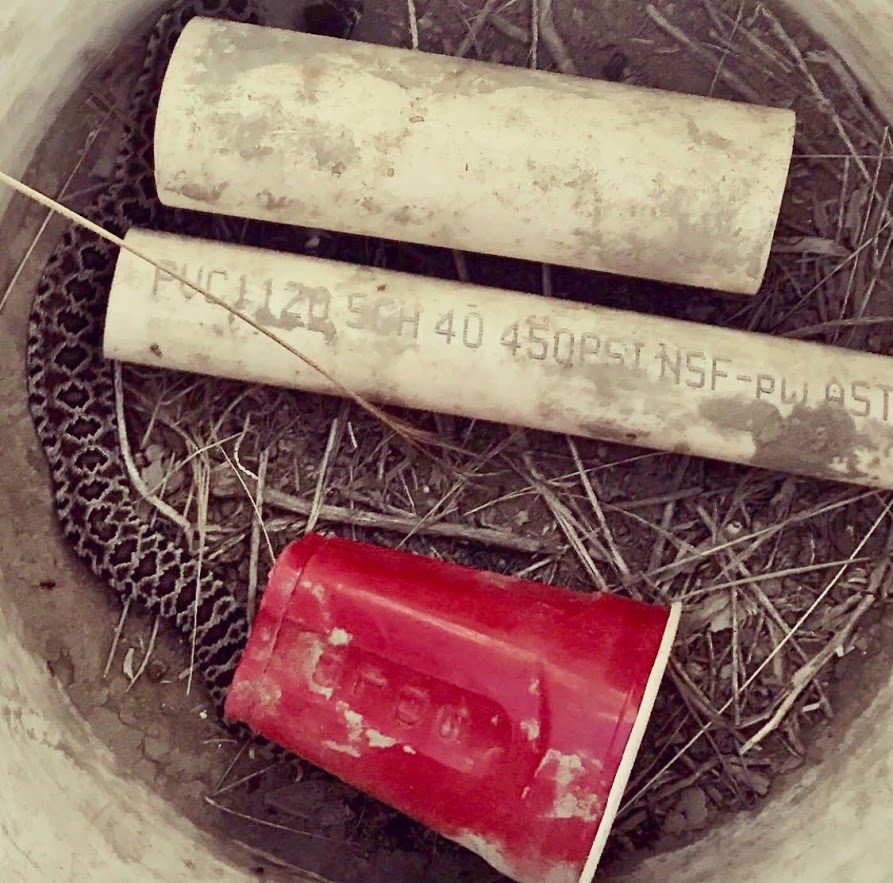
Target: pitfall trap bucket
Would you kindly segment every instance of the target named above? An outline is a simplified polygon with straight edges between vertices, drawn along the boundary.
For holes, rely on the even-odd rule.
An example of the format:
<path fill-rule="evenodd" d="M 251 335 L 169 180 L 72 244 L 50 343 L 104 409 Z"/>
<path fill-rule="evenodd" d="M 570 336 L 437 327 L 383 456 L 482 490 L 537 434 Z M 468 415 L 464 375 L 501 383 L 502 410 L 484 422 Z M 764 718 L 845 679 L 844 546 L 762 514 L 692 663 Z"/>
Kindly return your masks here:
<path fill-rule="evenodd" d="M 523 883 L 587 883 L 592 879 L 650 715 L 679 619 L 679 606 L 665 609 L 605 594 L 584 594 L 369 545 L 311 534 L 288 546 L 274 566 L 225 706 L 228 716 L 483 856 L 496 869 Z"/>

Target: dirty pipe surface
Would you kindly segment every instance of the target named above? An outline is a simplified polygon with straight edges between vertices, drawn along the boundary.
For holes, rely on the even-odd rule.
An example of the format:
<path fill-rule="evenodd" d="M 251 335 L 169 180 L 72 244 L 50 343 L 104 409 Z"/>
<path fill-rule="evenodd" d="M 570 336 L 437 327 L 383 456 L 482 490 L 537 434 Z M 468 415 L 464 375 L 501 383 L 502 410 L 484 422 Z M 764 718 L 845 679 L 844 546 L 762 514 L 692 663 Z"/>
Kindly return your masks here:
<path fill-rule="evenodd" d="M 188 24 L 173 54 L 161 96 L 155 146 L 157 187 L 161 201 L 171 206 L 441 246 L 750 294 L 756 293 L 764 274 L 791 158 L 795 114 L 787 111 L 239 24 L 198 19 Z"/>
<path fill-rule="evenodd" d="M 138 230 L 129 232 L 127 242 L 239 310 L 307 356 L 350 391 L 375 402 L 443 412 L 893 489 L 893 359 L 832 347 L 335 262 Z M 105 355 L 123 361 L 329 393 L 341 392 L 338 386 L 280 346 L 143 259 L 125 252 L 119 261 L 111 293 L 105 336 Z"/>

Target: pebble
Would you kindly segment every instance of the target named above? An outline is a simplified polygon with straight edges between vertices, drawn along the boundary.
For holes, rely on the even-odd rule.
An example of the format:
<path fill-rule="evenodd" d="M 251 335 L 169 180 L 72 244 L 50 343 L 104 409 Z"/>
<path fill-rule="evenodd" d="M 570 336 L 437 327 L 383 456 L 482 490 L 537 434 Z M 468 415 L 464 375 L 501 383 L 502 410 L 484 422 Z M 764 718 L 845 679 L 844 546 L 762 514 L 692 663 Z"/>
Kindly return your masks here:
<path fill-rule="evenodd" d="M 105 708 L 99 708 L 89 715 L 90 726 L 103 740 L 110 744 L 119 764 L 125 769 L 130 770 L 142 757 L 142 750 L 140 741 L 133 737 L 132 733 L 128 732 L 115 713 Z"/>
<path fill-rule="evenodd" d="M 119 718 L 122 723 L 128 727 L 142 728 L 142 721 L 138 711 L 138 707 L 133 703 L 129 702 L 119 708 Z"/>
<path fill-rule="evenodd" d="M 155 765 L 144 757 L 135 763 L 132 768 L 132 772 L 135 777 L 149 783 L 154 783 L 157 772 Z"/>
<path fill-rule="evenodd" d="M 50 672 L 59 682 L 64 688 L 68 688 L 74 682 L 75 672 L 73 662 L 66 653 L 53 660 L 48 660 L 47 665 Z"/>
<path fill-rule="evenodd" d="M 103 706 L 108 702 L 110 696 L 108 687 L 102 684 L 97 684 L 92 686 L 90 693 L 92 704 L 98 707 Z"/>
<path fill-rule="evenodd" d="M 157 683 L 163 680 L 168 673 L 168 665 L 160 660 L 152 660 L 149 664 L 146 671 L 146 675 L 151 682 Z"/>
<path fill-rule="evenodd" d="M 126 694 L 129 683 L 129 681 L 124 677 L 120 675 L 111 678 L 109 682 L 109 690 L 110 696 L 117 698 Z"/>
<path fill-rule="evenodd" d="M 187 801 L 193 801 L 202 797 L 208 790 L 208 785 L 204 782 L 198 779 L 186 779 L 180 778 L 176 786 L 177 794 L 180 800 Z"/>
<path fill-rule="evenodd" d="M 88 714 L 91 709 L 105 705 L 109 698 L 108 688 L 104 685 L 92 683 L 84 680 L 78 680 L 74 676 L 68 687 L 69 697 L 76 707 Z"/>
<path fill-rule="evenodd" d="M 163 464 L 159 461 L 150 461 L 148 465 L 142 470 L 142 477 L 144 482 L 151 492 L 157 492 L 158 487 L 163 483 L 165 476 L 165 472 Z"/>
<path fill-rule="evenodd" d="M 676 810 L 684 815 L 687 828 L 691 830 L 700 830 L 706 825 L 709 819 L 709 811 L 707 797 L 702 788 L 694 786 L 686 789 L 682 792 L 676 806 Z"/>
<path fill-rule="evenodd" d="M 183 751 L 177 750 L 172 750 L 168 755 L 165 764 L 165 769 L 168 774 L 183 779 L 190 777 L 193 773 L 196 766 L 201 766 L 202 761 Z"/>
<path fill-rule="evenodd" d="M 164 739 L 166 732 L 165 728 L 161 723 L 155 722 L 150 724 L 146 731 L 148 737 L 155 739 Z"/>
<path fill-rule="evenodd" d="M 64 656 L 68 656 L 68 650 L 64 640 L 54 635 L 47 638 L 44 647 L 44 658 L 49 662 L 54 662 L 60 659 Z"/>
<path fill-rule="evenodd" d="M 172 746 L 163 739 L 149 736 L 144 740 L 143 749 L 145 756 L 150 760 L 156 762 L 161 762 L 171 754 Z"/>
<path fill-rule="evenodd" d="M 670 836 L 677 837 L 685 832 L 687 825 L 685 815 L 679 812 L 672 812 L 668 814 L 663 823 L 662 828 L 663 833 Z"/>

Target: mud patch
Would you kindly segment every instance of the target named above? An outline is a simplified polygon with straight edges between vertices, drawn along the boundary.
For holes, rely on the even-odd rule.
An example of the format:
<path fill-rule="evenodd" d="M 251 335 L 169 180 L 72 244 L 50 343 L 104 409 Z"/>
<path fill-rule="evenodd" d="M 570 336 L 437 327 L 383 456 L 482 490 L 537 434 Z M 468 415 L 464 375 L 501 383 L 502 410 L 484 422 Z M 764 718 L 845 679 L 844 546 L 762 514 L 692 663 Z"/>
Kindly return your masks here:
<path fill-rule="evenodd" d="M 699 409 L 700 414 L 722 430 L 728 428 L 751 434 L 756 449 L 751 461 L 757 467 L 797 473 L 807 471 L 830 478 L 842 477 L 857 480 L 868 475 L 859 465 L 879 453 L 866 434 L 858 430 L 851 415 L 828 402 L 812 407 L 798 402 L 787 417 L 783 417 L 776 406 L 766 401 L 743 402 L 737 399 L 720 399 L 703 403 Z"/>

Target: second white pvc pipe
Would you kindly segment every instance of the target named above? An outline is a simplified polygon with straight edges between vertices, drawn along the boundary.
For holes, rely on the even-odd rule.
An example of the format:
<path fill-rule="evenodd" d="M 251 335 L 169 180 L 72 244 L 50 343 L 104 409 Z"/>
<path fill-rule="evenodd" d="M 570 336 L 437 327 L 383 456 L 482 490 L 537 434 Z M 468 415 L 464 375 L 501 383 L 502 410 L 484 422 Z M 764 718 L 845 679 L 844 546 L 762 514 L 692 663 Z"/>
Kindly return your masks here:
<path fill-rule="evenodd" d="M 154 265 L 125 251 L 119 260 L 111 292 L 105 334 L 105 355 L 118 360 L 337 394 L 345 388 L 372 401 L 450 413 L 870 485 L 893 487 L 893 359 L 847 350 L 306 257 L 132 229 L 127 242 L 281 337 L 328 373 L 327 377 Z"/>

